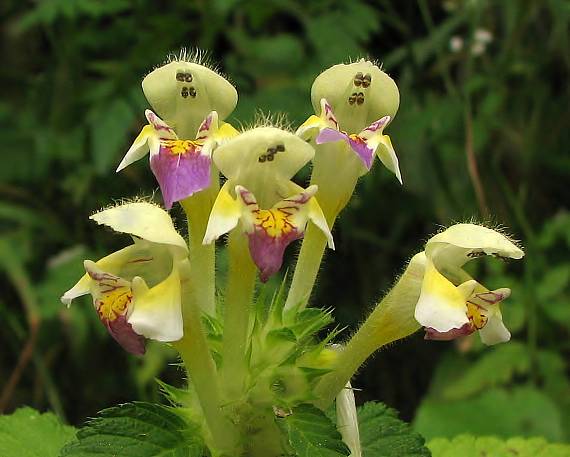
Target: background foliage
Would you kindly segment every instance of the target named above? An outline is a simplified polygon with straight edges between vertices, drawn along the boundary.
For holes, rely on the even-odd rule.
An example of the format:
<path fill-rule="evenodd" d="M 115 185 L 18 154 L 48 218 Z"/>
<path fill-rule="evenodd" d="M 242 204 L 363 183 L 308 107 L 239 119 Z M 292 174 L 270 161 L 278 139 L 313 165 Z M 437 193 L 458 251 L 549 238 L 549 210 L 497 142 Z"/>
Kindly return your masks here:
<path fill-rule="evenodd" d="M 399 410 L 427 438 L 452 438 L 457 435 L 542 436 L 552 441 L 570 440 L 570 258 L 568 103 L 570 4 L 564 0 L 392 2 L 388 0 L 245 1 L 227 0 L 154 2 L 148 1 L 45 0 L 25 3 L 11 0 L 1 3 L 0 45 L 3 64 L 0 88 L 0 142 L 5 160 L 0 170 L 0 324 L 0 410 L 8 412 L 23 404 L 50 410 L 74 425 L 119 401 L 159 399 L 154 376 L 175 384 L 183 381 L 171 351 L 154 345 L 143 360 L 125 355 L 106 334 L 87 301 L 66 311 L 58 298 L 80 275 L 82 258 L 98 258 L 126 241 L 90 225 L 87 215 L 113 200 L 150 193 L 156 186 L 146 163 L 139 163 L 116 177 L 112 172 L 144 121 L 141 78 L 171 52 L 184 46 L 205 48 L 237 87 L 241 98 L 232 120 L 248 123 L 259 108 L 274 113 L 285 111 L 295 127 L 311 113 L 309 91 L 313 78 L 327 66 L 366 55 L 378 60 L 401 87 L 401 108 L 389 131 L 398 153 L 405 184 L 403 188 L 379 165 L 362 183 L 336 228 L 337 252 L 329 255 L 313 303 L 335 307 L 336 321 L 353 329 L 392 282 L 406 261 L 439 226 L 472 218 L 507 227 L 526 247 L 527 258 L 517 265 L 478 261 L 476 274 L 490 287 L 511 286 L 513 294 L 504 307 L 505 320 L 514 335 L 510 344 L 484 350 L 476 337 L 450 344 L 423 341 L 419 334 L 384 351 L 367 364 L 355 382 L 359 402 L 376 398 Z M 435 444 L 444 450 L 448 444 L 443 440 Z"/>

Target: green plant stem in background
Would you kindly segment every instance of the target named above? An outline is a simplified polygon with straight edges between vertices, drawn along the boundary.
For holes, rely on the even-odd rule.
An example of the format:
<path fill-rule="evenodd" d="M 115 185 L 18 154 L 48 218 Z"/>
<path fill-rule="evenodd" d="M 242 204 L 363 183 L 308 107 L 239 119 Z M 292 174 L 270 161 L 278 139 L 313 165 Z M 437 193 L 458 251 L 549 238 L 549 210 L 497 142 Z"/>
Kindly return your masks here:
<path fill-rule="evenodd" d="M 234 400 L 242 394 L 246 370 L 246 347 L 249 327 L 250 307 L 252 302 L 255 285 L 256 269 L 250 255 L 246 236 L 237 229 L 230 236 L 228 246 L 229 261 L 228 278 L 224 303 L 224 326 L 222 356 L 223 354 L 222 377 L 224 393 L 228 396 L 228 400 Z"/>
<path fill-rule="evenodd" d="M 188 224 L 190 271 L 189 281 L 193 299 L 204 312 L 210 315 L 214 315 L 216 310 L 215 299 L 215 244 L 203 245 L 202 242 L 211 210 L 219 189 L 219 178 L 217 169 L 212 169 L 210 187 L 187 198 L 181 202 L 187 216 Z"/>
<path fill-rule="evenodd" d="M 419 298 L 424 270 L 424 261 L 423 254 L 417 254 L 411 261 L 404 273 L 393 288 L 380 303 L 339 354 L 332 372 L 324 376 L 315 389 L 315 394 L 318 399 L 316 405 L 322 409 L 326 409 L 350 380 L 359 368 L 375 351 L 389 343 L 406 337 L 418 330 L 420 326 L 414 318 L 414 309 Z"/>
<path fill-rule="evenodd" d="M 224 452 L 232 452 L 236 445 L 238 436 L 233 424 L 224 416 L 221 408 L 222 404 L 217 370 L 209 349 L 204 329 L 201 322 L 201 310 L 196 306 L 191 305 L 186 308 L 184 338 L 172 345 L 178 350 L 195 389 L 214 443 L 217 448 Z"/>

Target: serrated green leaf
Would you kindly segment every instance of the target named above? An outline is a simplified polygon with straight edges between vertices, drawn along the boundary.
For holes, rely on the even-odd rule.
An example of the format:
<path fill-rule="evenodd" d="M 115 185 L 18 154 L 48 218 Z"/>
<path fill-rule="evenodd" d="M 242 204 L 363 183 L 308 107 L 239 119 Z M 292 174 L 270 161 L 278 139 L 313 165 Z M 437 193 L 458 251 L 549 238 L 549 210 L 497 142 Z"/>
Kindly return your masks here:
<path fill-rule="evenodd" d="M 201 457 L 203 453 L 203 443 L 196 427 L 187 422 L 170 408 L 154 404 L 139 402 L 134 402 L 103 410 L 98 417 L 89 422 L 86 427 L 79 430 L 76 441 L 66 446 L 62 451 L 62 457 L 89 457 L 93 456 L 104 457 Z"/>
<path fill-rule="evenodd" d="M 514 457 L 566 457 L 570 455 L 570 445 L 554 444 L 549 443 L 543 438 L 534 438 L 526 439 L 518 437 L 512 438 L 505 441 L 495 437 L 475 437 L 468 435 L 461 435 L 450 440 L 443 438 L 437 438 L 430 441 L 428 446 L 432 452 L 433 457 Z"/>
<path fill-rule="evenodd" d="M 329 309 L 312 308 L 308 308 L 297 313 L 294 324 L 288 325 L 288 327 L 292 330 L 299 340 L 315 333 L 334 322 L 334 320 Z"/>
<path fill-rule="evenodd" d="M 424 445 L 424 439 L 417 433 L 413 431 L 410 425 L 399 419 L 396 411 L 381 403 L 369 402 L 358 408 L 359 431 L 363 453 L 363 457 L 430 457 L 430 452 Z"/>
<path fill-rule="evenodd" d="M 289 443 L 297 457 L 331 457 L 346 456 L 350 455 L 350 450 L 342 441 L 340 433 L 336 430 L 335 426 L 331 420 L 319 409 L 309 404 L 303 404 L 293 409 L 293 413 L 284 418 L 277 419 L 278 423 L 287 435 Z"/>
<path fill-rule="evenodd" d="M 294 343 L 298 341 L 294 333 L 290 329 L 286 328 L 280 328 L 269 331 L 266 338 L 269 344 L 278 344 L 281 342 Z"/>
<path fill-rule="evenodd" d="M 10 415 L 0 417 L 0 456 L 5 457 L 57 457 L 63 445 L 73 439 L 75 432 L 73 427 L 62 425 L 56 416 L 51 413 L 41 414 L 33 409 L 26 407 L 19 409 Z"/>

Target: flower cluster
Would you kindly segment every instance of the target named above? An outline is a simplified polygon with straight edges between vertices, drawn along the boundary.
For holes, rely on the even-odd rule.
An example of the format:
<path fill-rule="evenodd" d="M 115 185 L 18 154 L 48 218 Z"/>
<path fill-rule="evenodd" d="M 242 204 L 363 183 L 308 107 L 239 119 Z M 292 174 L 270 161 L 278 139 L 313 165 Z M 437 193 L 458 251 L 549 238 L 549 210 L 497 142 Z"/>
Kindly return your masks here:
<path fill-rule="evenodd" d="M 359 456 L 358 429 L 354 425 L 354 397 L 343 388 L 364 360 L 381 346 L 424 327 L 426 339 L 449 340 L 478 331 L 484 344 L 505 342 L 511 337 L 502 320 L 499 304 L 511 294 L 509 289 L 488 290 L 461 268 L 471 259 L 486 255 L 511 259 L 522 259 L 523 251 L 504 234 L 475 224 L 457 224 L 432 237 L 411 261 L 404 275 L 354 336 L 343 347 L 332 350 L 327 346 L 336 334 L 320 342 L 315 333 L 330 323 L 330 313 L 306 309 L 326 246 L 335 249 L 331 231 L 337 217 L 350 200 L 358 180 L 370 170 L 376 159 L 403 184 L 399 161 L 389 136 L 384 133 L 398 111 L 399 93 L 395 82 L 373 62 L 362 60 L 329 68 L 316 78 L 310 93 L 315 111 L 295 132 L 270 124 L 239 131 L 225 121 L 237 104 L 237 91 L 218 73 L 198 62 L 175 59 L 146 76 L 141 86 L 152 109 L 145 110 L 147 122 L 118 166 L 117 172 L 150 153 L 150 168 L 160 187 L 165 209 L 147 201 L 135 201 L 102 210 L 90 216 L 95 222 L 132 237 L 132 244 L 97 261 L 85 260 L 85 275 L 61 298 L 65 304 L 82 295 L 91 294 L 97 315 L 110 334 L 125 350 L 138 355 L 145 353 L 145 338 L 171 343 L 179 351 L 192 380 L 211 441 L 210 448 L 231 452 L 248 447 L 239 437 L 253 416 L 244 405 L 257 404 L 264 411 L 285 410 L 301 402 L 312 402 L 324 408 L 338 396 L 339 420 L 353 432 L 347 442 Z M 290 244 L 304 239 L 287 295 L 283 286 L 264 312 L 252 311 L 263 299 L 255 295 L 257 277 L 262 284 L 282 269 L 284 253 Z M 222 306 L 212 306 L 216 299 L 215 266 L 215 240 L 228 233 L 228 271 Z M 178 234 L 168 211 L 178 201 L 188 217 L 189 243 Z M 312 177 L 305 187 L 293 181 L 294 176 L 311 161 Z M 274 455 L 281 452 L 276 438 Z M 211 329 L 202 324 L 207 317 Z"/>

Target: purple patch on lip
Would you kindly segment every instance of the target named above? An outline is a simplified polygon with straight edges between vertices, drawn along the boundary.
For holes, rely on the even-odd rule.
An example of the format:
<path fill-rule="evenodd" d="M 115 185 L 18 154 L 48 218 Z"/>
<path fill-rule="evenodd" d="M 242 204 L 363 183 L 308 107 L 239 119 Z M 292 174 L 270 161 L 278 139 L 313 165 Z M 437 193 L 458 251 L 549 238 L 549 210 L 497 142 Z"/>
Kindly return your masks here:
<path fill-rule="evenodd" d="M 316 144 L 321 144 L 331 142 L 341 141 L 342 140 L 348 143 L 351 148 L 358 156 L 367 168 L 371 168 L 374 151 L 367 145 L 365 140 L 355 135 L 350 136 L 345 133 L 329 128 L 324 128 L 319 134 L 316 139 Z"/>
<path fill-rule="evenodd" d="M 144 337 L 138 334 L 133 330 L 132 325 L 128 322 L 123 314 L 112 321 L 106 319 L 102 319 L 103 323 L 112 337 L 128 352 L 135 355 L 144 355 L 146 350 L 145 347 L 145 341 Z"/>
<path fill-rule="evenodd" d="M 249 242 L 249 248 L 252 259 L 260 271 L 260 280 L 266 283 L 270 276 L 278 272 L 282 265 L 285 248 L 292 242 L 304 236 L 296 229 L 292 229 L 289 233 L 276 237 L 269 236 L 262 228 L 256 227 L 254 233 L 248 234 Z"/>
<path fill-rule="evenodd" d="M 160 186 L 166 209 L 170 209 L 173 203 L 188 197 L 197 192 L 209 187 L 210 183 L 210 177 L 211 161 L 210 157 L 200 154 L 199 149 L 189 149 L 185 152 L 180 154 L 173 153 L 171 147 L 161 145 L 159 153 L 151 157 L 150 166 Z"/>
<path fill-rule="evenodd" d="M 424 339 L 428 340 L 443 341 L 447 341 L 455 339 L 462 336 L 466 336 L 472 334 L 475 330 L 471 323 L 466 323 L 461 327 L 452 329 L 446 332 L 439 332 L 433 328 L 427 327 L 425 329 L 425 335 Z"/>

